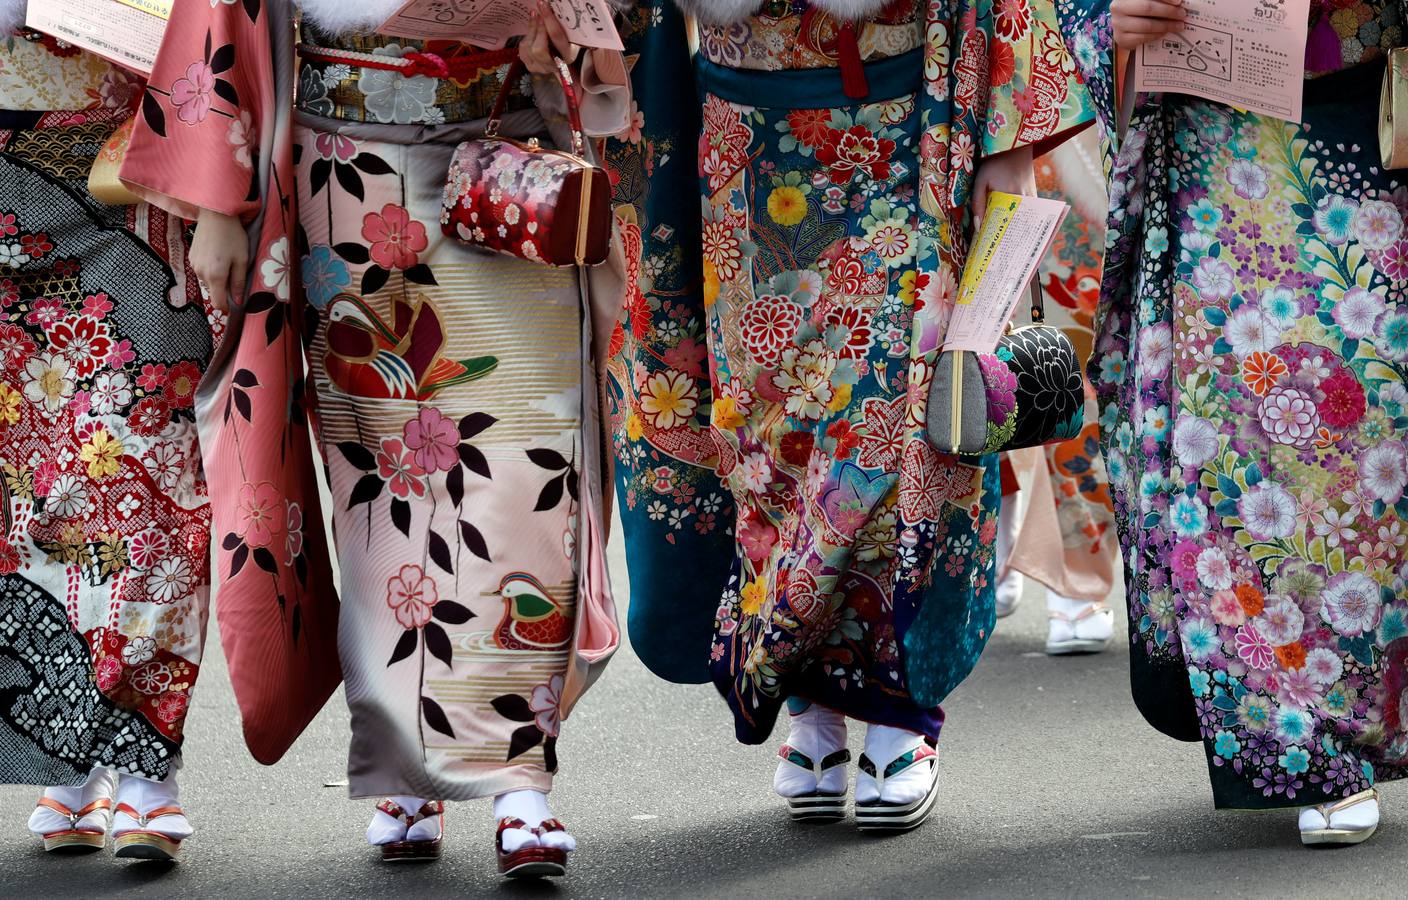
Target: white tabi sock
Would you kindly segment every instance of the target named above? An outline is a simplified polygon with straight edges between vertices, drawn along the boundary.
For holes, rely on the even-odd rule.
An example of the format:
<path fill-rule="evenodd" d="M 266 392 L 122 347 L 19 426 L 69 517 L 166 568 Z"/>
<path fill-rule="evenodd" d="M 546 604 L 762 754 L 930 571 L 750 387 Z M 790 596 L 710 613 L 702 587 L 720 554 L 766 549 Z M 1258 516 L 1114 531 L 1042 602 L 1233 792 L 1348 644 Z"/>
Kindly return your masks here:
<path fill-rule="evenodd" d="M 442 828 L 441 817 L 436 815 L 417 821 L 408 828 L 405 822 L 378 809 L 366 832 L 366 838 L 369 844 L 377 846 L 403 841 L 432 841 L 441 837 Z M 416 816 L 427 801 L 421 798 L 406 796 L 394 796 L 387 798 L 397 805 L 410 817 Z"/>
<path fill-rule="evenodd" d="M 164 781 L 159 782 L 124 774 L 119 777 L 116 799 L 117 806 L 124 804 L 144 815 L 164 807 L 181 807 L 176 773 L 174 768 Z M 172 840 L 181 841 L 192 836 L 193 828 L 185 814 L 168 815 L 152 819 L 144 826 L 131 816 L 120 811 L 115 813 L 113 828 L 114 834 L 140 830 L 156 832 Z"/>
<path fill-rule="evenodd" d="M 97 768 L 91 772 L 86 783 L 77 787 L 50 787 L 44 791 L 43 796 L 77 813 L 93 802 L 102 798 L 112 798 L 117 782 L 116 776 L 109 769 Z M 28 823 L 29 831 L 40 837 L 73 828 L 102 830 L 106 832 L 111 819 L 111 810 L 96 810 L 72 825 L 68 818 L 47 807 L 37 806 L 31 815 Z"/>
<path fill-rule="evenodd" d="M 831 709 L 812 702 L 803 712 L 790 714 L 790 730 L 786 743 L 818 765 L 829 755 L 846 747 L 847 726 L 845 716 Z M 847 765 L 838 765 L 824 772 L 819 782 L 813 772 L 780 759 L 774 777 L 774 791 L 784 798 L 800 797 L 818 791 L 835 794 L 845 793 L 849 773 Z"/>
<path fill-rule="evenodd" d="M 1302 808 L 1299 815 L 1299 827 L 1302 832 L 1329 828 L 1352 831 L 1365 831 L 1376 827 L 1380 820 L 1380 809 L 1377 799 L 1370 799 L 1352 805 L 1331 814 L 1328 822 L 1320 810 L 1314 806 Z"/>
<path fill-rule="evenodd" d="M 548 804 L 546 793 L 534 790 L 516 790 L 494 797 L 493 813 L 496 821 L 508 818 L 520 819 L 530 829 L 538 827 L 545 821 L 555 818 Z M 548 847 L 570 852 L 578 848 L 575 839 L 566 831 L 549 832 L 539 835 L 532 831 L 523 829 L 508 829 L 503 834 L 503 847 L 506 852 L 511 853 L 526 847 L 539 846 Z"/>
<path fill-rule="evenodd" d="M 879 790 L 875 779 L 863 771 L 858 771 L 855 798 L 857 803 L 873 803 L 878 799 L 888 803 L 906 804 L 915 802 L 926 795 L 932 782 L 932 762 L 921 762 L 892 777 L 884 780 L 883 793 Z M 865 754 L 880 773 L 893 761 L 909 751 L 925 744 L 925 738 L 917 733 L 889 726 L 872 724 L 868 727 L 865 742 Z"/>
<path fill-rule="evenodd" d="M 1025 585 L 1025 576 L 1015 569 L 1006 567 L 1017 538 L 1024 513 L 1021 494 L 1017 493 L 1002 498 L 999 512 L 996 542 L 996 571 L 1000 579 L 996 586 L 996 613 L 999 618 L 1010 615 L 1020 603 Z"/>

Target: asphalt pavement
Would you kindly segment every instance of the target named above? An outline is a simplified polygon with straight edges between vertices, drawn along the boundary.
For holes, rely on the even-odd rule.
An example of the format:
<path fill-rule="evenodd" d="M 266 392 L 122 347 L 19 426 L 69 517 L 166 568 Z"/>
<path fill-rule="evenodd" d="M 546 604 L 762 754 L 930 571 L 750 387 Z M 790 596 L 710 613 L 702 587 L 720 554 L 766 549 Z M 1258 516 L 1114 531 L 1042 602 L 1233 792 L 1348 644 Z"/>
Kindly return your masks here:
<path fill-rule="evenodd" d="M 1386 823 L 1377 836 L 1359 848 L 1308 851 L 1299 846 L 1293 812 L 1214 813 L 1200 747 L 1172 742 L 1145 726 L 1128 698 L 1126 650 L 1120 645 L 1101 655 L 1054 659 L 1042 654 L 1045 620 L 1039 593 L 1031 588 L 1016 615 L 1002 622 L 978 669 L 953 697 L 939 755 L 943 792 L 931 821 L 910 835 L 878 838 L 860 835 L 851 824 L 795 826 L 770 790 L 774 750 L 735 744 L 724 705 L 711 688 L 675 686 L 656 680 L 626 648 L 565 726 L 559 750 L 563 768 L 552 802 L 581 842 L 568 878 L 552 883 L 505 883 L 495 874 L 489 801 L 450 806 L 444 859 L 431 865 L 388 867 L 361 841 L 372 803 L 348 800 L 343 780 L 349 720 L 336 696 L 286 760 L 269 769 L 254 763 L 242 745 L 234 702 L 214 627 L 189 726 L 182 796 L 198 830 L 174 869 L 121 863 L 108 855 L 48 858 L 23 827 L 37 794 L 29 787 L 0 787 L 0 898 L 264 898 L 659 897 L 780 898 L 949 897 L 1393 897 L 1408 894 L 1408 785 L 1389 785 L 1384 792 Z M 627 594 L 619 547 L 614 548 L 618 587 Z"/>

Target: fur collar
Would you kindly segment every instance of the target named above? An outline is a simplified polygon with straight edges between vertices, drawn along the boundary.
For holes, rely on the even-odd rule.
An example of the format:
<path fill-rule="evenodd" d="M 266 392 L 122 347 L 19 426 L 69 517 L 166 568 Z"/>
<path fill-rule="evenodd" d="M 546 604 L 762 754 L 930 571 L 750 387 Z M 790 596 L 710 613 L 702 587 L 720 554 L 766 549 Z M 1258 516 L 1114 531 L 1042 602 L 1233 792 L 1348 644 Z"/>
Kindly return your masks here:
<path fill-rule="evenodd" d="M 27 0 L 0 0 L 0 35 L 8 36 L 23 26 L 27 7 Z"/>
<path fill-rule="evenodd" d="M 687 14 L 695 18 L 702 24 L 716 26 L 733 24 L 756 14 L 761 7 L 763 0 L 675 0 L 681 9 Z M 873 17 L 885 8 L 892 0 L 810 0 L 811 4 L 840 21 L 857 21 Z"/>
<path fill-rule="evenodd" d="M 406 0 L 297 0 L 305 19 L 313 24 L 321 32 L 331 35 L 354 33 L 370 33 L 404 4 Z"/>
<path fill-rule="evenodd" d="M 406 0 L 297 0 L 305 18 L 325 34 L 368 33 L 387 19 L 404 4 Z M 630 9 L 633 0 L 609 0 L 612 6 L 621 10 Z M 24 3 L 24 0 L 0 0 L 0 4 L 12 2 Z"/>

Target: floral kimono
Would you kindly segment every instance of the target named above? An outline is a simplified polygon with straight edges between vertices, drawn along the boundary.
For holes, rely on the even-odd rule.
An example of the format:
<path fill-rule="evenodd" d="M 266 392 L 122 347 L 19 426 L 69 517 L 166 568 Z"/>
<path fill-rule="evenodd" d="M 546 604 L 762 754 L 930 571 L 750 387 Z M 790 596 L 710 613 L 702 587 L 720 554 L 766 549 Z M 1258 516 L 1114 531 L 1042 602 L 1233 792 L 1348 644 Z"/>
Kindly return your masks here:
<path fill-rule="evenodd" d="M 687 50 L 684 18 L 672 0 L 640 1 L 623 19 L 621 28 L 634 88 L 632 120 L 626 132 L 607 143 L 607 162 L 616 186 L 617 218 L 626 249 L 628 273 L 624 307 L 612 333 L 608 391 L 616 477 L 631 586 L 628 627 L 634 651 L 655 674 L 675 682 L 702 683 L 710 680 L 708 657 L 714 637 L 714 619 L 734 555 L 732 496 L 716 473 L 718 449 L 711 429 L 699 209 L 696 193 L 700 106 L 692 101 L 693 68 Z"/>
<path fill-rule="evenodd" d="M 143 88 L 138 77 L 34 32 L 17 31 L 0 43 L 0 475 L 0 775 L 0 781 L 56 786 L 82 784 L 96 767 L 163 781 L 178 759 L 188 707 L 200 667 L 209 597 L 210 511 L 192 405 L 221 323 L 204 305 L 187 261 L 184 223 L 155 207 L 105 205 L 88 192 L 88 174 L 108 138 L 131 116 Z"/>
<path fill-rule="evenodd" d="M 658 436 L 708 406 L 714 447 L 695 450 L 733 496 L 734 547 L 709 650 L 713 679 L 732 708 L 740 741 L 763 742 L 788 696 L 812 700 L 857 718 L 936 736 L 943 720 L 937 704 L 972 668 L 993 623 L 992 564 L 997 472 L 991 461 L 944 456 L 923 440 L 927 390 L 964 255 L 968 203 L 975 167 L 982 157 L 1023 146 L 1052 144 L 1089 118 L 1048 4 L 932 1 L 891 3 L 867 22 L 848 27 L 805 3 L 774 2 L 731 25 L 700 25 L 698 71 L 704 111 L 700 155 L 703 199 L 703 309 L 687 306 L 688 297 L 655 296 L 627 315 L 627 329 L 684 331 L 702 321 L 707 349 L 681 341 L 661 360 L 641 344 L 630 361 L 640 399 L 631 405 L 619 443 L 647 457 L 659 451 Z M 671 506 L 637 525 L 669 534 Z M 700 352 L 707 352 L 710 393 L 698 396 Z M 641 227 L 658 238 L 656 221 Z M 665 465 L 662 480 L 681 470 Z"/>
<path fill-rule="evenodd" d="M 1132 638 L 1132 677 L 1136 702 L 1152 724 L 1174 737 L 1203 742 L 1218 807 L 1261 808 L 1314 804 L 1354 795 L 1378 781 L 1408 775 L 1408 567 L 1407 538 L 1408 318 L 1408 180 L 1382 169 L 1375 132 L 1384 49 L 1405 42 L 1396 2 L 1314 2 L 1303 123 L 1290 123 L 1179 95 L 1141 97 L 1112 167 L 1109 250 L 1090 373 L 1100 397 L 1102 437 L 1124 553 Z M 1107 3 L 1061 0 L 1068 40 L 1095 92 L 1108 130 L 1115 111 Z"/>
<path fill-rule="evenodd" d="M 1114 588 L 1119 554 L 1107 476 L 1099 447 L 1098 413 L 1088 413 L 1086 426 L 1078 437 L 1034 451 L 1034 465 L 1021 489 L 1031 494 L 1009 565 L 1067 598 L 1098 603 L 1105 601 Z M 1037 184 L 1042 195 L 1067 202 L 1072 206 L 1041 269 L 1047 323 L 1066 331 L 1081 359 L 1088 359 L 1093 349 L 1093 317 L 1098 300 L 1103 259 L 1107 199 L 1099 138 L 1096 129 L 1088 129 L 1037 161 Z M 1087 385 L 1088 404 L 1093 407 L 1094 391 Z M 1060 534 L 1060 542 L 1051 541 L 1051 534 Z"/>
<path fill-rule="evenodd" d="M 324 609 L 291 632 L 293 641 L 337 637 L 353 731 L 349 768 L 352 796 L 402 795 L 457 800 L 551 786 L 561 719 L 616 647 L 618 633 L 605 572 L 596 334 L 619 306 L 621 258 L 588 273 L 473 252 L 441 231 L 441 210 L 451 158 L 459 141 L 480 136 L 515 52 L 480 53 L 460 44 L 428 44 L 376 35 L 335 35 L 303 21 L 295 87 L 294 10 L 287 2 L 183 5 L 176 8 L 124 176 L 179 205 L 240 213 L 260 238 L 240 334 L 221 351 L 223 363 L 202 410 L 207 446 L 229 458 L 216 484 L 241 504 L 219 528 L 228 602 L 248 613 L 221 623 L 227 640 L 253 640 L 285 610 L 285 589 L 326 585 L 327 573 L 298 562 L 293 526 L 263 513 L 313 485 L 301 416 L 303 353 L 306 348 L 314 420 L 330 482 L 342 588 L 340 622 Z M 502 126 L 509 136 L 565 135 L 561 88 L 538 86 L 542 111 L 518 91 Z M 619 131 L 625 119 L 627 92 L 594 82 L 589 61 L 581 85 L 589 131 Z M 247 684 L 251 702 L 277 700 L 283 684 Z M 193 185 L 185 174 L 193 159 L 206 175 Z M 506 192 L 523 172 L 495 173 Z"/>

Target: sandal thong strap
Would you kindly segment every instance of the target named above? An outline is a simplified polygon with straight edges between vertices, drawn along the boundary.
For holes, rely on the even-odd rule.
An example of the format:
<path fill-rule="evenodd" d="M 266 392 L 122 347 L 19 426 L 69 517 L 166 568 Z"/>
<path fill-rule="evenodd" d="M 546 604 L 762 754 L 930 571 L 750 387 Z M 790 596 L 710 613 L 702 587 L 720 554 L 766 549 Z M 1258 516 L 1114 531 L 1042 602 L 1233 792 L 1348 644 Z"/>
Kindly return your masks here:
<path fill-rule="evenodd" d="M 443 814 L 444 810 L 443 801 L 437 800 L 426 801 L 414 815 L 409 814 L 398 804 L 389 798 L 380 801 L 376 806 L 377 810 L 404 824 L 409 828 L 421 821 Z"/>
<path fill-rule="evenodd" d="M 1060 621 L 1073 625 L 1102 613 L 1110 611 L 1104 603 L 1093 603 L 1074 616 L 1058 611 L 1048 611 L 1048 619 Z"/>
<path fill-rule="evenodd" d="M 111 810 L 113 806 L 111 798 L 101 798 L 90 803 L 79 810 L 75 811 L 65 805 L 47 797 L 41 797 L 36 805 L 55 812 L 69 821 L 71 826 L 76 827 L 78 822 L 89 815 L 100 810 Z"/>
<path fill-rule="evenodd" d="M 1349 808 L 1371 800 L 1377 801 L 1379 797 L 1378 788 L 1371 788 L 1346 798 L 1331 802 L 1316 805 L 1315 809 L 1324 817 L 1327 825 L 1333 815 Z"/>
<path fill-rule="evenodd" d="M 877 775 L 877 766 L 864 752 L 860 757 L 858 766 L 862 772 L 880 781 L 887 780 L 894 777 L 924 761 L 936 757 L 936 749 L 926 741 L 920 745 L 909 750 L 892 760 L 885 768 L 883 776 Z"/>
<path fill-rule="evenodd" d="M 778 756 L 789 764 L 814 774 L 819 781 L 826 771 L 849 762 L 851 758 L 850 750 L 843 748 L 833 752 L 824 757 L 819 765 L 810 757 L 788 744 L 784 744 L 779 749 Z"/>
<path fill-rule="evenodd" d="M 135 820 L 141 828 L 146 828 L 153 821 L 159 818 L 170 816 L 185 816 L 182 808 L 178 806 L 170 806 L 157 808 L 145 813 L 140 813 L 133 807 L 125 803 L 117 804 L 116 812 L 124 814 Z"/>

